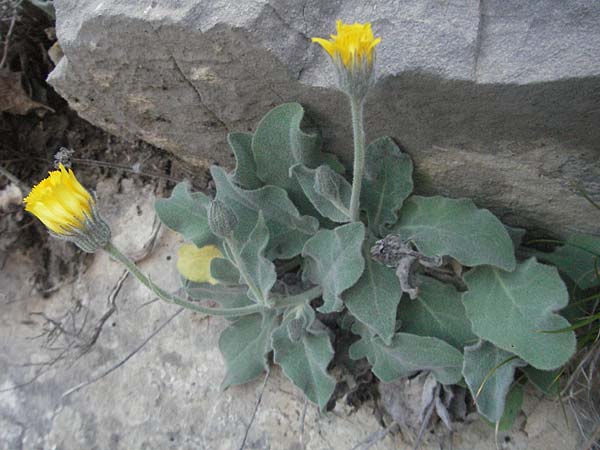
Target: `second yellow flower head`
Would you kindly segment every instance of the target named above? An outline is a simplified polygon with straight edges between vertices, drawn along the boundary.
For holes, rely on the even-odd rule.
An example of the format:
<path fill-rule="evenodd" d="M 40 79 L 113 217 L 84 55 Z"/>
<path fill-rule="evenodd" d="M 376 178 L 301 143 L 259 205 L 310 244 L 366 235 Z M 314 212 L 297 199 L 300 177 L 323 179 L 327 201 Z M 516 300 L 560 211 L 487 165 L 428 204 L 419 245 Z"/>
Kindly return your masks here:
<path fill-rule="evenodd" d="M 58 235 L 68 234 L 74 229 L 82 229 L 88 219 L 92 218 L 92 209 L 94 201 L 91 195 L 79 182 L 71 169 L 67 169 L 61 164 L 58 170 L 49 172 L 49 176 L 35 186 L 24 200 L 26 211 L 30 212 L 43 222 L 45 226 Z"/>
<path fill-rule="evenodd" d="M 381 42 L 381 38 L 375 38 L 372 31 L 370 23 L 360 24 L 362 23 L 345 24 L 339 19 L 336 24 L 337 31 L 337 35 L 333 34 L 330 40 L 319 38 L 312 38 L 312 42 L 319 43 L 335 61 L 338 57 L 347 70 L 353 70 L 356 66 L 365 62 L 370 66 L 372 63 L 375 46 Z"/>

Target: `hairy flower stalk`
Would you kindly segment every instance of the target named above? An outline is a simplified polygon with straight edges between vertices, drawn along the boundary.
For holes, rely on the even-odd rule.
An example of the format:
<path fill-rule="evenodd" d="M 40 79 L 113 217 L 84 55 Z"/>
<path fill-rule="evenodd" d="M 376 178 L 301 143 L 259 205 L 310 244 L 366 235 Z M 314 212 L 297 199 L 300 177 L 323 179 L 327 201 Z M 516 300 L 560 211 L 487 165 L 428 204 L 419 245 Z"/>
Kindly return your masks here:
<path fill-rule="evenodd" d="M 337 72 L 338 88 L 348 95 L 351 107 L 354 145 L 354 161 L 350 213 L 353 221 L 359 221 L 359 201 L 364 171 L 365 149 L 365 137 L 363 119 L 363 103 L 367 93 L 373 82 L 375 55 L 375 48 L 382 39 L 374 37 L 370 23 L 364 23 L 344 24 L 341 20 L 337 20 L 337 34 L 331 35 L 331 39 L 313 38 L 312 41 L 320 44 L 331 57 Z"/>
<path fill-rule="evenodd" d="M 80 184 L 71 169 L 66 169 L 61 163 L 58 170 L 49 172 L 49 176 L 34 187 L 24 201 L 26 210 L 36 216 L 50 231 L 53 236 L 73 242 L 84 251 L 91 253 L 101 249 L 105 251 L 115 260 L 123 264 L 134 277 L 164 301 L 181 306 L 194 311 L 217 316 L 235 317 L 258 313 L 266 308 L 262 305 L 253 305 L 237 308 L 210 308 L 181 298 L 165 291 L 155 284 L 138 268 L 136 264 L 111 243 L 111 230 L 107 223 L 101 218 L 93 195 Z M 201 266 L 194 269 L 191 277 L 198 282 L 217 283 L 210 275 L 210 262 L 213 258 L 223 256 L 215 246 L 207 246 L 192 253 L 192 258 L 199 258 Z M 272 307 L 282 308 L 305 303 L 321 295 L 321 287 L 316 287 L 298 295 L 279 299 Z M 191 255 L 185 254 L 184 259 Z"/>

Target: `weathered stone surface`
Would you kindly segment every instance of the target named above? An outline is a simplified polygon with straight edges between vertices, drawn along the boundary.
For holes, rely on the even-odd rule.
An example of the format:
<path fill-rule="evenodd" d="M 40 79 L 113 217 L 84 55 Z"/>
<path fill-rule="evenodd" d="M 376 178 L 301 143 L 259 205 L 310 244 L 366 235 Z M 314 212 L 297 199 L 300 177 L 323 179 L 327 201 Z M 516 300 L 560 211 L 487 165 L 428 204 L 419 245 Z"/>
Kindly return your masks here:
<path fill-rule="evenodd" d="M 310 43 L 310 36 L 326 36 L 333 30 L 335 19 L 372 21 L 375 33 L 383 38 L 378 55 L 379 81 L 366 104 L 368 138 L 392 135 L 415 160 L 418 192 L 472 197 L 481 206 L 490 207 L 509 224 L 543 228 L 561 236 L 572 230 L 600 234 L 597 211 L 577 192 L 578 184 L 598 200 L 600 196 L 600 5 L 596 0 L 539 0 L 524 2 L 517 0 L 410 0 L 342 1 L 302 0 L 214 1 L 56 0 L 58 37 L 65 54 L 49 80 L 83 117 L 115 134 L 143 139 L 201 166 L 214 162 L 231 167 L 233 156 L 225 144 L 226 131 L 251 131 L 265 111 L 284 101 L 300 101 L 322 126 L 327 146 L 349 163 L 351 146 L 346 99 L 332 88 L 333 72 L 325 52 Z"/>

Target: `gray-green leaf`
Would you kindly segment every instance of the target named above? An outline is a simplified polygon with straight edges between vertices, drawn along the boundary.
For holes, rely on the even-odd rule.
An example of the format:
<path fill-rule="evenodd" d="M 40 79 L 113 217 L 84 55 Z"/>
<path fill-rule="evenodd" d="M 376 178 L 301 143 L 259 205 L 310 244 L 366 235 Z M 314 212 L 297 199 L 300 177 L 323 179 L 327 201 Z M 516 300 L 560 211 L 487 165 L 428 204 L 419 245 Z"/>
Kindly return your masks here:
<path fill-rule="evenodd" d="M 269 294 L 277 278 L 274 264 L 263 255 L 269 241 L 269 233 L 263 217 L 262 212 L 259 212 L 257 221 L 255 226 L 251 233 L 247 236 L 240 248 L 240 244 L 228 239 L 227 246 L 233 260 L 236 264 L 240 274 L 239 283 L 248 285 L 248 296 L 257 303 L 265 305 L 268 304 Z"/>
<path fill-rule="evenodd" d="M 570 235 L 564 245 L 557 248 L 551 253 L 547 253 L 537 252 L 536 255 L 541 261 L 548 262 L 556 266 L 582 289 L 587 289 L 600 286 L 600 237 L 580 234 Z"/>
<path fill-rule="evenodd" d="M 252 134 L 235 132 L 227 135 L 228 142 L 234 153 L 236 160 L 236 168 L 232 175 L 232 179 L 236 184 L 245 189 L 257 189 L 263 186 L 262 180 L 258 179 L 256 166 L 252 151 Z"/>
<path fill-rule="evenodd" d="M 296 341 L 290 340 L 286 322 L 272 333 L 272 344 L 274 352 L 274 361 L 281 366 L 286 376 L 303 391 L 307 398 L 324 409 L 335 388 L 335 379 L 327 373 L 327 368 L 333 357 L 334 351 L 327 333 L 306 332 Z"/>
<path fill-rule="evenodd" d="M 273 311 L 267 311 L 262 314 L 255 314 L 243 317 L 233 323 L 226 329 L 222 333 L 219 340 L 219 348 L 225 360 L 227 373 L 220 388 L 225 389 L 232 385 L 243 384 L 257 377 L 267 368 L 267 355 L 271 349 L 270 335 L 273 329 L 278 324 L 278 315 Z"/>
<path fill-rule="evenodd" d="M 575 351 L 575 334 L 571 331 L 560 333 L 546 333 L 542 331 L 557 330 L 569 326 L 568 321 L 554 312 L 568 305 L 568 294 L 566 288 L 555 268 L 538 263 L 533 257 L 523 263 L 519 264 L 514 272 L 510 273 L 487 266 L 478 267 L 468 272 L 464 277 L 469 290 L 462 295 L 467 315 L 472 324 L 475 334 L 505 350 L 516 354 L 536 368 L 545 370 L 559 367 L 568 361 Z"/>
<path fill-rule="evenodd" d="M 197 301 L 207 301 L 219 303 L 222 308 L 237 308 L 251 305 L 254 303 L 247 297 L 247 286 L 235 285 L 237 286 L 213 285 L 206 283 L 197 283 L 184 280 L 183 287 L 186 293 L 193 299 Z"/>
<path fill-rule="evenodd" d="M 360 340 L 351 345 L 349 352 L 351 359 L 358 359 L 366 357 L 372 366 L 372 370 L 379 379 L 385 382 L 391 382 L 402 377 L 408 376 L 420 370 L 428 370 L 432 372 L 438 381 L 443 384 L 456 384 L 462 377 L 461 371 L 463 364 L 463 356 L 458 350 L 440 339 L 429 337 L 423 337 L 405 333 L 396 333 L 392 340 L 391 345 L 386 345 L 380 337 L 375 337 L 364 334 Z"/>
<path fill-rule="evenodd" d="M 259 211 L 263 213 L 269 231 L 270 239 L 267 248 L 267 255 L 270 259 L 277 258 L 285 259 L 294 257 L 300 253 L 304 244 L 316 231 L 318 227 L 318 222 L 316 218 L 308 216 L 300 216 L 300 214 L 283 189 L 275 186 L 266 186 L 256 190 L 244 190 L 233 184 L 223 169 L 219 167 L 213 166 L 211 171 L 217 190 L 216 198 L 224 203 L 234 211 L 239 221 L 235 234 L 237 240 L 243 242 L 252 230 L 256 223 Z"/>
<path fill-rule="evenodd" d="M 257 168 L 258 177 L 266 184 L 278 186 L 286 190 L 292 200 L 300 210 L 306 213 L 312 210 L 295 178 L 290 176 L 289 172 L 291 167 L 297 164 L 302 164 L 310 168 L 314 168 L 330 160 L 332 156 L 321 152 L 321 136 L 316 133 L 306 133 L 300 127 L 305 111 L 299 103 L 286 103 L 278 106 L 267 113 L 259 123 L 252 142 L 252 149 Z"/>
<path fill-rule="evenodd" d="M 500 349 L 488 342 L 481 341 L 476 344 L 464 349 L 464 357 L 463 374 L 466 382 L 474 398 L 479 413 L 494 424 L 502 418 L 505 408 L 505 400 L 514 379 L 515 369 L 526 364 L 510 353 Z"/>
<path fill-rule="evenodd" d="M 230 285 L 236 285 L 239 283 L 240 275 L 238 270 L 228 259 L 222 258 L 213 258 L 210 265 L 211 276 L 221 284 Z"/>
<path fill-rule="evenodd" d="M 291 172 L 300 185 L 304 193 L 311 203 L 320 214 L 334 222 L 343 223 L 351 221 L 349 208 L 351 193 L 351 186 L 345 178 L 337 173 L 327 165 L 320 166 L 317 170 L 313 170 L 301 165 L 292 166 Z M 329 182 L 329 190 L 321 189 L 317 182 L 317 173 L 318 169 L 327 175 Z"/>
<path fill-rule="evenodd" d="M 405 203 L 400 215 L 400 221 L 391 229 L 403 238 L 412 240 L 425 256 L 450 255 L 465 266 L 492 265 L 510 271 L 514 270 L 516 263 L 511 239 L 502 223 L 487 209 L 478 209 L 470 199 L 452 199 L 438 196 L 430 197 L 412 196 Z"/>
<path fill-rule="evenodd" d="M 218 243 L 221 240 L 211 232 L 208 225 L 208 208 L 210 204 L 210 200 L 202 192 L 191 193 L 189 184 L 186 182 L 181 182 L 173 190 L 170 198 L 166 199 L 157 199 L 155 203 L 155 210 L 162 223 L 171 229 L 183 235 L 185 239 L 192 242 L 198 247 L 202 247 L 208 244 Z"/>
<path fill-rule="evenodd" d="M 365 163 L 365 176 L 363 180 L 361 195 L 361 207 L 366 211 L 370 229 L 380 236 L 387 234 L 385 227 L 395 224 L 398 219 L 398 212 L 406 199 L 411 193 L 413 189 L 413 182 L 412 178 L 413 166 L 410 157 L 401 151 L 390 137 L 384 137 L 376 140 L 367 147 Z"/>
<path fill-rule="evenodd" d="M 341 310 L 343 305 L 341 297 L 342 292 L 354 285 L 363 273 L 365 262 L 361 251 L 365 235 L 365 229 L 362 223 L 357 222 L 340 226 L 332 230 L 321 230 L 306 242 L 301 255 L 306 258 L 304 268 L 303 277 L 322 287 L 324 304 L 318 310 L 327 313 Z"/>
<path fill-rule="evenodd" d="M 400 318 L 402 324 L 401 331 L 422 336 L 436 337 L 443 340 L 460 350 L 468 343 L 473 343 L 477 341 L 477 336 L 471 331 L 471 324 L 467 318 L 462 301 L 462 295 L 452 286 L 422 275 L 419 279 L 419 295 L 415 300 L 403 299 L 400 309 L 401 313 Z"/>
<path fill-rule="evenodd" d="M 365 270 L 357 283 L 342 295 L 344 302 L 351 314 L 379 335 L 385 343 L 390 344 L 395 331 L 397 310 L 401 295 L 400 283 L 393 269 L 385 266 L 372 259 L 367 248 L 365 255 Z"/>

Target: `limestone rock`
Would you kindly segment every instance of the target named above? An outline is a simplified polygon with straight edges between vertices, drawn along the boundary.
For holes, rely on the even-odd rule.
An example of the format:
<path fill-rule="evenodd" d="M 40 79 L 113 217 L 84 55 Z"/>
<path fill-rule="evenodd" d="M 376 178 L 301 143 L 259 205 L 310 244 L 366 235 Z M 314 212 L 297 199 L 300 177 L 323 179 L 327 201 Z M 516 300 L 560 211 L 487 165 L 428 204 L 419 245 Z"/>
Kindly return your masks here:
<path fill-rule="evenodd" d="M 334 72 L 323 50 L 310 43 L 310 37 L 330 35 L 336 19 L 372 22 L 375 33 L 384 39 L 378 49 L 379 81 L 366 102 L 367 138 L 392 135 L 415 160 L 418 192 L 472 198 L 481 206 L 490 208 L 509 224 L 549 230 L 560 236 L 572 231 L 600 234 L 597 211 L 579 193 L 578 186 L 600 200 L 600 4 L 595 0 L 537 0 L 526 2 L 515 0 L 375 0 L 367 3 L 357 0 L 242 0 L 234 2 L 226 0 L 56 0 L 58 38 L 65 55 L 48 80 L 84 118 L 118 135 L 142 139 L 170 151 L 201 167 L 213 163 L 232 166 L 232 155 L 225 143 L 226 132 L 252 130 L 264 113 L 279 103 L 299 100 L 322 127 L 327 148 L 350 162 L 349 113 L 344 96 L 331 87 Z"/>

